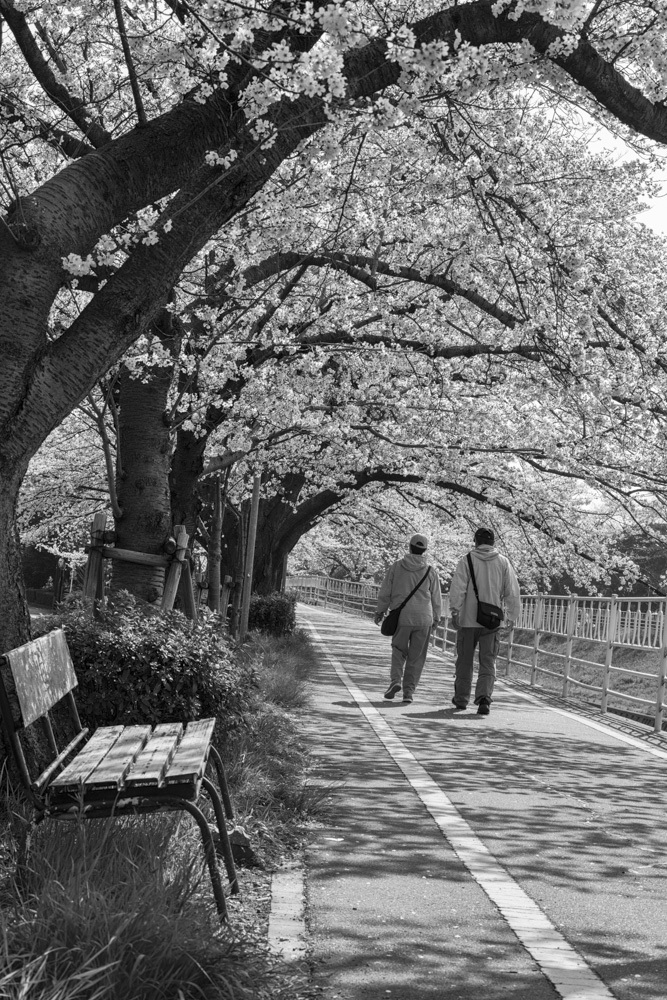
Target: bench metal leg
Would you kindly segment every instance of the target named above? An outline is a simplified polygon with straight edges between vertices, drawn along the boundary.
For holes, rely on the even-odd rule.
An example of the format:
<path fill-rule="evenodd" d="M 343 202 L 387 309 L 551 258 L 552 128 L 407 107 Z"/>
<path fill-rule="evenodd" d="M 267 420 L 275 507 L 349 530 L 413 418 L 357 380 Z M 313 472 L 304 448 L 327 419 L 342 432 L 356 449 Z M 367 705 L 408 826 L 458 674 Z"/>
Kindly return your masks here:
<path fill-rule="evenodd" d="M 220 877 L 214 843 L 208 823 L 202 811 L 192 802 L 175 798 L 170 801 L 179 808 L 188 811 L 196 821 L 201 831 L 206 859 L 210 874 L 214 896 L 218 913 L 223 920 L 228 920 L 228 914 L 224 891 Z M 165 798 L 160 801 L 165 802 Z"/>
<path fill-rule="evenodd" d="M 229 838 L 221 800 L 216 788 L 208 778 L 204 777 L 202 783 L 210 796 L 219 832 L 224 861 L 227 872 L 232 894 L 236 896 L 239 892 L 239 888 L 231 844 Z"/>
<path fill-rule="evenodd" d="M 222 800 L 224 804 L 226 817 L 230 820 L 234 820 L 235 816 L 226 778 L 224 768 L 220 754 L 215 747 L 210 746 L 210 756 L 213 761 L 217 776 Z"/>

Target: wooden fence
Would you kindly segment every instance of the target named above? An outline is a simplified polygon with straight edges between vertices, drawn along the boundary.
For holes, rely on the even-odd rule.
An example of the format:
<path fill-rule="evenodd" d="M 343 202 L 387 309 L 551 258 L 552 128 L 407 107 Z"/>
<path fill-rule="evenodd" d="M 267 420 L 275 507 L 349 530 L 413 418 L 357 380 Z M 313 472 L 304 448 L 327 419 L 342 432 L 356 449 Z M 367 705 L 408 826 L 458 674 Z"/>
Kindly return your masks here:
<path fill-rule="evenodd" d="M 667 599 L 538 595 L 522 596 L 520 617 L 514 628 L 502 634 L 500 662 L 505 659 L 507 676 L 517 667 L 529 671 L 531 686 L 538 686 L 542 677 L 552 677 L 551 686 L 567 699 L 577 688 L 595 695 L 602 711 L 606 713 L 616 701 L 622 703 L 627 713 L 643 718 L 652 718 L 655 732 L 662 731 L 667 670 Z M 374 614 L 379 586 L 372 583 L 357 583 L 320 576 L 291 576 L 286 585 L 303 602 L 370 617 Z M 444 651 L 455 648 L 456 634 L 451 626 L 448 595 L 443 594 L 443 618 L 432 638 L 432 644 Z M 654 664 L 654 669 L 642 670 L 614 663 L 614 651 L 637 650 L 646 652 L 647 665 Z M 573 654 L 573 647 L 578 639 L 604 654 L 604 660 L 597 661 Z M 614 679 L 634 677 L 641 694 L 631 694 L 614 686 Z M 598 676 L 599 684 L 573 675 L 573 667 L 582 666 Z M 543 637 L 560 636 L 564 644 L 560 650 L 541 647 Z M 560 664 L 560 669 L 553 669 L 552 660 Z"/>

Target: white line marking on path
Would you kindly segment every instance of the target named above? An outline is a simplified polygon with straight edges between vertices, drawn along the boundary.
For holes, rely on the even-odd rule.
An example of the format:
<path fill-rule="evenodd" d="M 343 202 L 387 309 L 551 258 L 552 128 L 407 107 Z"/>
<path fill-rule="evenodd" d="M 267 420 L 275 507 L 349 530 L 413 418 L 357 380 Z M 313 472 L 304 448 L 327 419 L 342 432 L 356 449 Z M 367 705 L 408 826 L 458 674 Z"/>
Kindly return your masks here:
<path fill-rule="evenodd" d="M 340 662 L 329 653 L 315 626 L 308 622 L 316 642 L 386 749 L 419 797 L 456 854 L 482 889 L 498 908 L 503 917 L 563 1000 L 614 1000 L 614 996 L 595 973 L 559 932 L 539 907 L 496 860 L 446 795 L 386 722 L 360 689 L 351 679 Z"/>

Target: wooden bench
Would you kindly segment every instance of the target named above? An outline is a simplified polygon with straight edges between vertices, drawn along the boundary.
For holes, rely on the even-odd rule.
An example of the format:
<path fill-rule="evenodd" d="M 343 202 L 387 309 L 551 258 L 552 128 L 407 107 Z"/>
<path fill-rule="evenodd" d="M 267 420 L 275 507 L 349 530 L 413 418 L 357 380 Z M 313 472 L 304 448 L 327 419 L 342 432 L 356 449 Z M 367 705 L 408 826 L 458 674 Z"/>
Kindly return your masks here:
<path fill-rule="evenodd" d="M 238 893 L 235 866 L 225 820 L 234 816 L 222 761 L 212 742 L 215 719 L 155 725 L 117 725 L 98 728 L 92 735 L 81 724 L 72 691 L 78 684 L 64 632 L 57 630 L 9 652 L 0 658 L 0 710 L 7 747 L 13 757 L 24 787 L 34 808 L 33 820 L 36 824 L 47 818 L 64 820 L 124 816 L 129 814 L 183 810 L 193 816 L 199 826 L 218 911 L 223 920 L 227 918 L 226 893 Z M 36 722 L 41 724 L 50 752 L 45 768 L 34 778 L 28 765 L 21 734 Z M 211 829 L 198 803 L 203 791 L 209 796 L 214 812 L 229 884 L 223 889 Z M 71 720 L 73 736 L 61 750 L 58 746 L 50 711 L 62 699 Z M 205 773 L 211 760 L 217 775 L 220 793 Z"/>

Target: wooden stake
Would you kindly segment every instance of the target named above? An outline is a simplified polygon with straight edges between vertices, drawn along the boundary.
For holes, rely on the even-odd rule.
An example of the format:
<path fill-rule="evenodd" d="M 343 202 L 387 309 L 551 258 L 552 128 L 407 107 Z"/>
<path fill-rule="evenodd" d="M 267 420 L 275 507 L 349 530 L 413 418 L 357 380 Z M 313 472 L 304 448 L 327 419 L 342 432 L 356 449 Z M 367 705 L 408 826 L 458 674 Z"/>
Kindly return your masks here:
<path fill-rule="evenodd" d="M 222 502 L 222 490 L 220 474 L 215 480 L 214 493 L 214 511 L 209 538 L 207 553 L 208 590 L 207 603 L 210 610 L 220 614 L 221 606 L 220 578 L 221 560 Z"/>
<path fill-rule="evenodd" d="M 186 558 L 183 563 L 182 574 L 180 580 L 179 592 L 183 603 L 183 609 L 186 616 L 193 621 L 197 621 L 198 616 L 191 569 L 189 558 Z"/>
<path fill-rule="evenodd" d="M 261 476 L 257 475 L 254 478 L 247 543 L 246 547 L 244 580 L 239 635 L 239 641 L 244 642 L 248 629 L 249 611 L 254 563 L 254 556 L 260 496 Z"/>
<path fill-rule="evenodd" d="M 221 589 L 220 608 L 219 612 L 221 616 L 223 623 L 227 621 L 227 614 L 229 605 L 232 580 L 232 575 L 224 575 L 223 585 Z"/>
<path fill-rule="evenodd" d="M 103 538 L 106 527 L 107 514 L 103 512 L 95 513 L 91 528 L 91 536 L 90 547 L 85 572 L 83 590 L 83 604 L 89 614 L 96 616 L 100 613 L 97 603 L 100 587 L 100 580 L 103 580 Z"/>
<path fill-rule="evenodd" d="M 173 608 L 187 551 L 188 535 L 184 525 L 175 526 L 174 532 L 177 544 L 177 548 L 172 562 L 167 571 L 161 606 L 162 610 L 171 611 Z"/>

